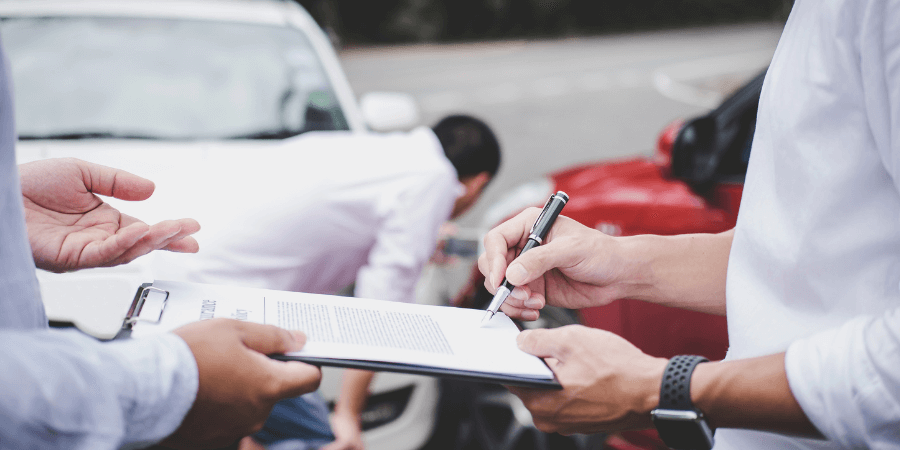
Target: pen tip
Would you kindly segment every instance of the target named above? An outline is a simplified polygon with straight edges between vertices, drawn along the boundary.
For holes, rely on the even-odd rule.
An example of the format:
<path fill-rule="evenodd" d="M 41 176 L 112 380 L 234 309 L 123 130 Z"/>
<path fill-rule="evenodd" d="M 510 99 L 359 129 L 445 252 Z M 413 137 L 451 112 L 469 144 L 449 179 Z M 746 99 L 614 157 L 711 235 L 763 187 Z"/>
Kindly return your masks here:
<path fill-rule="evenodd" d="M 483 326 L 490 322 L 490 321 L 493 316 L 493 315 L 492 311 L 486 311 L 486 313 L 483 317 L 481 322 L 481 326 Z"/>

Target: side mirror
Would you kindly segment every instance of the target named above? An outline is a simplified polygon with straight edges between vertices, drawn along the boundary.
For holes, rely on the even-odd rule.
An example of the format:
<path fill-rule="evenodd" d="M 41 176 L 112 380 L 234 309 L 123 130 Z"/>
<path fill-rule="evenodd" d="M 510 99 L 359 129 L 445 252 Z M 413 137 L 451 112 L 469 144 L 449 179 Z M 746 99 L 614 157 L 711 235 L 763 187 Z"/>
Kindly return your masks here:
<path fill-rule="evenodd" d="M 407 130 L 411 129 L 419 124 L 421 120 L 418 107 L 413 96 L 409 94 L 396 92 L 370 92 L 363 95 L 360 100 L 361 111 L 366 122 L 372 130 L 381 132 Z"/>

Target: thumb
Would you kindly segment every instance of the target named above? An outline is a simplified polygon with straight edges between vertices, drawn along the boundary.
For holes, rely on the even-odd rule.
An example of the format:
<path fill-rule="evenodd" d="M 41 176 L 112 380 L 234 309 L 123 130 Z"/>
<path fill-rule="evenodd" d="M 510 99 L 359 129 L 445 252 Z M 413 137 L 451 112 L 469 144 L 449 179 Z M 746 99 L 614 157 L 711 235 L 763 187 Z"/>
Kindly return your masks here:
<path fill-rule="evenodd" d="M 290 331 L 270 325 L 265 325 L 246 322 L 239 323 L 242 333 L 242 341 L 248 348 L 264 355 L 285 353 L 300 350 L 305 343 L 306 337 L 301 331 Z M 267 358 L 263 358 L 269 372 L 280 380 L 277 394 L 279 398 L 295 397 L 316 390 L 321 380 L 321 370 L 317 367 L 296 361 L 279 361 Z"/>
<path fill-rule="evenodd" d="M 300 331 L 290 331 L 270 325 L 266 325 L 247 322 L 240 322 L 238 326 L 240 331 L 241 339 L 245 346 L 252 350 L 256 351 L 265 355 L 274 354 L 280 354 L 293 351 L 298 351 L 302 348 L 306 341 L 306 336 Z"/>
<path fill-rule="evenodd" d="M 547 272 L 562 265 L 564 261 L 571 257 L 570 252 L 563 249 L 561 245 L 552 241 L 540 246 L 536 247 L 527 252 L 521 254 L 511 262 L 505 274 L 508 281 L 515 286 L 525 285 L 538 278 Z"/>
<path fill-rule="evenodd" d="M 271 359 L 267 362 L 271 365 L 270 372 L 281 380 L 278 396 L 281 398 L 296 397 L 313 391 L 318 389 L 321 379 L 321 369 L 315 366 L 297 361 L 280 361 Z"/>
<path fill-rule="evenodd" d="M 567 348 L 565 340 L 560 336 L 559 329 L 536 329 L 521 331 L 517 337 L 518 348 L 527 353 L 543 358 L 551 357 L 562 361 L 565 353 L 567 353 Z"/>
<path fill-rule="evenodd" d="M 153 182 L 144 178 L 122 170 L 85 161 L 73 160 L 80 168 L 85 186 L 93 193 L 131 201 L 145 200 L 150 197 L 156 187 Z"/>

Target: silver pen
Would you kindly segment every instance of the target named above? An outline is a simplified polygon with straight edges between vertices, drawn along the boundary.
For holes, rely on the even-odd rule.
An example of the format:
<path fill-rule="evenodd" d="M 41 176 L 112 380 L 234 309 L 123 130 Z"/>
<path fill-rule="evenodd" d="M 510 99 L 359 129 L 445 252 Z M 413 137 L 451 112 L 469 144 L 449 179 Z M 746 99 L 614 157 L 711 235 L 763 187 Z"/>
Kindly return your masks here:
<path fill-rule="evenodd" d="M 569 199 L 566 193 L 560 191 L 555 194 L 551 195 L 532 227 L 529 234 L 528 240 L 519 255 L 537 246 L 542 244 L 544 239 Z M 480 325 L 483 326 L 488 323 L 510 294 L 515 287 L 504 278 L 497 291 L 489 305 Z"/>

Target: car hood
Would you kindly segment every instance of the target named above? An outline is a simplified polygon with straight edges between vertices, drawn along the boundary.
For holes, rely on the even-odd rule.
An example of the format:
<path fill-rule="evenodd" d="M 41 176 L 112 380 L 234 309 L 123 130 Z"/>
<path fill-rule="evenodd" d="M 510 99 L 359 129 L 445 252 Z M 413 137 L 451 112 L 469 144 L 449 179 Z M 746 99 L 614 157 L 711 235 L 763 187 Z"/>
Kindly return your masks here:
<path fill-rule="evenodd" d="M 142 140 L 124 140 L 104 139 L 100 140 L 55 141 L 20 141 L 17 145 L 17 162 L 22 163 L 43 159 L 72 157 L 131 171 L 166 171 L 201 163 L 233 159 L 248 162 L 257 150 L 276 149 L 286 146 L 285 141 L 232 141 L 189 142 Z"/>
<path fill-rule="evenodd" d="M 253 141 L 189 142 L 118 140 L 54 141 L 34 141 L 18 142 L 16 159 L 21 163 L 51 158 L 76 158 L 124 170 L 151 180 L 155 183 L 156 189 L 150 199 L 139 202 L 127 202 L 106 198 L 104 199 L 123 212 L 150 223 L 181 217 L 196 217 L 203 209 L 213 205 L 195 205 L 183 194 L 187 191 L 223 202 L 220 206 L 227 205 L 228 199 L 213 192 L 206 193 L 198 191 L 215 189 L 221 190 L 223 186 L 235 185 L 234 191 L 260 177 L 265 177 L 272 164 L 282 165 L 303 164 L 305 151 L 303 135 L 294 138 L 277 141 Z"/>

